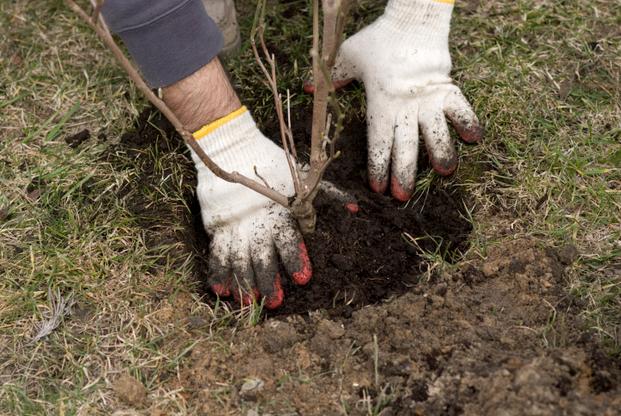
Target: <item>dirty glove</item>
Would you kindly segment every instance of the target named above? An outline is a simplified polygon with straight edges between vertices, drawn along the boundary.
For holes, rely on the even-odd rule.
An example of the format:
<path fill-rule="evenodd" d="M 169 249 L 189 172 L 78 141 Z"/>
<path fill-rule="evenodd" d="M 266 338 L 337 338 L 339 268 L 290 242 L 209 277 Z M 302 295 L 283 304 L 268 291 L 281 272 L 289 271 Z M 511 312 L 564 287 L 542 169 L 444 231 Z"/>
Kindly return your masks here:
<path fill-rule="evenodd" d="M 364 82 L 367 96 L 367 112 L 369 157 L 368 166 L 370 185 L 374 191 L 382 193 L 386 190 L 391 169 L 391 193 L 397 199 L 406 202 L 414 192 L 420 128 L 434 170 L 443 175 L 449 175 L 456 169 L 458 160 L 455 148 L 450 137 L 445 116 L 449 118 L 462 139 L 467 142 L 478 142 L 482 137 L 483 131 L 469 103 L 450 78 L 451 62 L 448 46 L 448 37 L 454 0 L 390 0 L 386 6 L 385 13 L 372 24 L 344 42 L 339 51 L 333 73 L 336 86 L 344 80 L 355 78 Z"/>
<path fill-rule="evenodd" d="M 272 310 L 282 304 L 284 297 L 278 265 L 277 252 L 287 271 L 298 285 L 306 284 L 311 278 L 311 267 L 305 244 L 294 220 L 288 210 L 245 186 L 227 182 L 215 176 L 200 160 L 196 154 L 191 152 L 198 174 L 197 192 L 204 226 L 211 238 L 208 282 L 212 290 L 219 296 L 233 295 L 246 306 L 260 296 L 265 297 L 265 306 Z M 286 195 L 293 195 L 293 184 L 284 151 L 264 136 L 258 129 L 249 112 L 243 107 L 233 113 L 197 131 L 194 136 L 203 150 L 223 169 L 230 172 L 236 171 L 260 182 L 264 179 L 274 189 Z"/>

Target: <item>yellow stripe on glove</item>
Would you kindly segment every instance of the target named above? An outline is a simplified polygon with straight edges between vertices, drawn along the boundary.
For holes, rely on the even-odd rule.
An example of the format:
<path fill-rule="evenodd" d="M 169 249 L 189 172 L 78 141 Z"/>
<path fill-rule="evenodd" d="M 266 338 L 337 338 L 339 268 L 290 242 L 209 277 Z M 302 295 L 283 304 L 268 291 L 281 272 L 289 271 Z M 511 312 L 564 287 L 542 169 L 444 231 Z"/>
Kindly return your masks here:
<path fill-rule="evenodd" d="M 242 106 L 237 110 L 221 118 L 216 120 L 211 123 L 204 126 L 192 134 L 195 140 L 200 140 L 218 128 L 240 116 L 248 111 L 246 106 Z"/>

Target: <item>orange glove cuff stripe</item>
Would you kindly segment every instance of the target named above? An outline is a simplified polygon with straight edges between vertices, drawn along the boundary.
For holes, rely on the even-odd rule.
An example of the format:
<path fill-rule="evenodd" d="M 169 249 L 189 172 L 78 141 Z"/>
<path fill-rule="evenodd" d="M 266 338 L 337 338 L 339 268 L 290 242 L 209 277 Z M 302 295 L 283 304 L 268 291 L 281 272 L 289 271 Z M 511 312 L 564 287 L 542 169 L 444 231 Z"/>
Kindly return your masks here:
<path fill-rule="evenodd" d="M 435 2 L 440 3 L 451 4 L 451 5 L 455 4 L 455 0 L 434 0 Z"/>
<path fill-rule="evenodd" d="M 211 123 L 204 126 L 192 134 L 195 140 L 200 140 L 223 125 L 231 121 L 240 116 L 248 111 L 247 106 L 242 106 L 237 110 L 221 118 L 216 120 Z"/>

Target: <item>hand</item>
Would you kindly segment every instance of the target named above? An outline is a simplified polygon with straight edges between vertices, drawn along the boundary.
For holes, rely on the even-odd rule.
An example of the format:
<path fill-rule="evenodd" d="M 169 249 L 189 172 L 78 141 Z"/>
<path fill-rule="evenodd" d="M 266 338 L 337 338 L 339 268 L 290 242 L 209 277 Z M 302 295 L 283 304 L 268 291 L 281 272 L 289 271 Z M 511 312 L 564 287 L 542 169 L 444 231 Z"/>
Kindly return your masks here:
<path fill-rule="evenodd" d="M 469 143 L 481 141 L 483 130 L 469 103 L 450 78 L 451 62 L 448 46 L 448 37 L 453 6 L 451 0 L 390 0 L 383 15 L 371 25 L 345 41 L 339 51 L 333 73 L 334 85 L 342 85 L 344 80 L 355 78 L 361 80 L 365 86 L 367 97 L 368 144 L 369 148 L 368 167 L 370 186 L 375 192 L 384 193 L 388 185 L 389 167 L 391 171 L 391 193 L 398 200 L 407 201 L 414 192 L 417 164 L 420 129 L 435 171 L 443 175 L 450 175 L 457 168 L 458 157 L 450 136 L 445 116 L 449 119 L 463 140 Z"/>
<path fill-rule="evenodd" d="M 304 242 L 295 221 L 286 209 L 243 185 L 229 183 L 215 176 L 193 152 L 192 156 L 198 170 L 198 182 L 197 191 L 204 226 L 211 237 L 208 284 L 219 297 L 232 295 L 245 306 L 264 296 L 267 309 L 277 308 L 283 303 L 284 295 L 278 265 L 278 253 L 287 271 L 296 284 L 303 285 L 310 280 L 312 273 L 310 262 Z M 220 167 L 230 172 L 236 171 L 259 181 L 265 180 L 272 188 L 286 195 L 293 195 L 293 185 L 284 151 L 264 136 L 257 128 L 250 114 L 243 108 L 229 116 L 231 120 L 200 138 L 201 131 L 194 133 L 200 146 Z"/>

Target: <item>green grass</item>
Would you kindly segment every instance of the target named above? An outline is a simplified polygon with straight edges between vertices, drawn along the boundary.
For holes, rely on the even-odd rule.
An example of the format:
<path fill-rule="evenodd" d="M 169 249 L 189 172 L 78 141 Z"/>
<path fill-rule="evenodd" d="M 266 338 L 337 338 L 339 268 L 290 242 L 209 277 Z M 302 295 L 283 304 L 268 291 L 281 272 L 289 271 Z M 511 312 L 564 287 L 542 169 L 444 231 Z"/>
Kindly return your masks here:
<path fill-rule="evenodd" d="M 109 387 L 118 374 L 127 371 L 145 383 L 157 405 L 179 414 L 192 413 L 192 405 L 185 402 L 179 392 L 164 390 L 162 382 L 174 376 L 196 342 L 205 339 L 216 341 L 224 327 L 256 323 L 255 308 L 239 315 L 221 307 L 212 308 L 197 299 L 190 258 L 175 241 L 154 247 L 146 242 L 151 232 L 127 203 L 132 195 L 141 195 L 149 207 L 161 204 L 184 207 L 190 166 L 184 154 L 160 154 L 154 148 L 137 159 L 119 155 L 114 165 L 103 157 L 133 123 L 146 104 L 92 33 L 58 1 L 40 2 L 0 2 L 0 414 L 110 414 L 119 404 Z M 529 236 L 544 245 L 576 244 L 581 255 L 568 274 L 569 292 L 584 304 L 584 318 L 613 353 L 620 351 L 621 287 L 619 272 L 621 252 L 621 42 L 621 10 L 609 1 L 576 2 L 522 1 L 512 2 L 483 2 L 477 9 L 459 1 L 451 34 L 455 81 L 463 88 L 487 127 L 487 139 L 479 146 L 460 146 L 462 162 L 456 175 L 445 180 L 430 172 L 419 172 L 420 193 L 434 186 L 461 186 L 474 203 L 472 255 L 485 255 L 488 246 L 506 240 Z M 291 89 L 293 109 L 308 107 L 310 99 L 299 91 L 308 73 L 309 25 L 306 0 L 270 5 L 268 40 L 279 60 L 281 89 Z M 237 89 L 262 126 L 273 124 L 272 100 L 245 41 L 241 55 L 227 63 Z M 30 343 L 36 327 L 48 310 L 48 287 L 75 297 L 78 310 L 42 343 Z M 352 118 L 364 116 L 364 89 L 359 85 L 338 98 Z M 373 19 L 383 7 L 377 2 L 361 1 L 349 34 Z M 203 332 L 189 336 L 178 312 L 209 317 Z M 145 160 L 153 164 L 160 177 L 154 185 L 135 184 Z M 89 128 L 92 138 L 74 150 L 65 145 L 65 136 Z M 238 2 L 241 23 L 246 35 L 251 24 L 253 1 Z M 181 226 L 167 219 L 161 228 Z M 102 142 L 96 137 L 102 132 L 108 139 Z"/>

